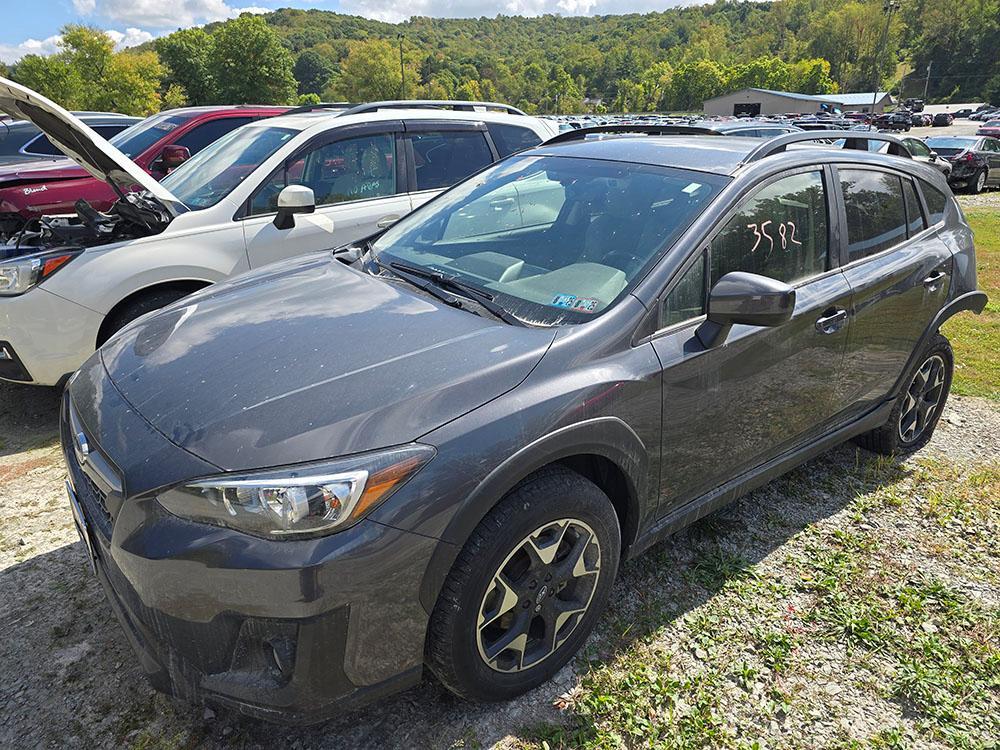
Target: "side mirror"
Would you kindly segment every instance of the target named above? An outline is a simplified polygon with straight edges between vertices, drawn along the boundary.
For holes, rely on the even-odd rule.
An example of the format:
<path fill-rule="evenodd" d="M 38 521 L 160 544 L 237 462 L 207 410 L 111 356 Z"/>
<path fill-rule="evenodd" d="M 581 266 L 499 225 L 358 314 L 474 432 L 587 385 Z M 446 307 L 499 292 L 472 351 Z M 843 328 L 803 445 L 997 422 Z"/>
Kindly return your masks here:
<path fill-rule="evenodd" d="M 937 152 L 932 150 L 933 151 L 930 151 L 929 155 L 932 160 L 937 158 L 938 157 L 938 153 Z"/>
<path fill-rule="evenodd" d="M 717 281 L 709 295 L 707 320 L 698 327 L 696 334 L 700 342 L 708 348 L 719 345 L 726 339 L 732 326 L 738 324 L 769 327 L 778 326 L 788 321 L 793 313 L 796 295 L 794 288 L 784 283 L 767 277 L 745 272 L 729 272 Z"/>
<path fill-rule="evenodd" d="M 181 165 L 191 157 L 190 151 L 187 147 L 176 144 L 169 144 L 163 148 L 160 157 L 160 161 L 165 171 L 173 169 Z"/>
<path fill-rule="evenodd" d="M 277 213 L 273 222 L 275 227 L 280 230 L 290 229 L 295 226 L 294 216 L 298 214 L 313 213 L 315 209 L 315 199 L 313 189 L 300 185 L 289 185 L 282 189 L 277 198 Z"/>

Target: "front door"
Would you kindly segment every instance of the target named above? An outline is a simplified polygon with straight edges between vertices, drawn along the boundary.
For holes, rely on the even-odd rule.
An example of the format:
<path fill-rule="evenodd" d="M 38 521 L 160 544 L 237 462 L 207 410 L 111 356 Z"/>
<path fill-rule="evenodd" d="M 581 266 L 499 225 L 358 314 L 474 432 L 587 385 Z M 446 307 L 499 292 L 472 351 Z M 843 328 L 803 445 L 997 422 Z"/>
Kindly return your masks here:
<path fill-rule="evenodd" d="M 376 131 L 344 133 L 335 130 L 329 138 L 306 145 L 266 179 L 249 200 L 242 220 L 248 258 L 251 267 L 257 267 L 292 256 L 336 247 L 368 236 L 393 223 L 411 210 L 411 201 L 405 189 L 405 172 L 400 165 L 399 156 L 401 140 L 396 133 L 385 129 L 386 123 L 378 123 L 384 127 Z M 315 213 L 296 215 L 294 227 L 279 230 L 274 224 L 278 193 L 291 183 L 312 188 L 316 202 Z"/>
<path fill-rule="evenodd" d="M 663 438 L 661 446 L 661 514 L 667 513 L 772 458 L 831 429 L 846 406 L 838 388 L 846 345 L 850 288 L 831 253 L 828 188 L 832 173 L 816 168 L 775 179 L 745 200 L 723 225 L 704 252 L 692 258 L 689 266 L 667 292 L 661 303 L 661 333 L 653 342 L 663 368 Z M 796 286 L 796 300 L 792 320 L 777 327 L 734 326 L 723 344 L 706 349 L 694 334 L 705 313 L 706 292 L 724 274 L 736 270 L 761 274 Z"/>
<path fill-rule="evenodd" d="M 930 227 L 911 178 L 889 170 L 851 167 L 837 169 L 842 198 L 842 224 L 844 228 L 843 271 L 852 289 L 852 322 L 846 359 L 844 386 L 855 410 L 860 413 L 871 409 L 885 398 L 903 371 L 921 336 L 947 298 L 952 264 L 952 255 L 937 233 L 944 226 L 938 223 Z M 935 191 L 936 196 L 927 195 L 928 202 L 944 196 L 926 185 L 925 191 Z M 931 214 L 933 220 L 944 214 Z"/>

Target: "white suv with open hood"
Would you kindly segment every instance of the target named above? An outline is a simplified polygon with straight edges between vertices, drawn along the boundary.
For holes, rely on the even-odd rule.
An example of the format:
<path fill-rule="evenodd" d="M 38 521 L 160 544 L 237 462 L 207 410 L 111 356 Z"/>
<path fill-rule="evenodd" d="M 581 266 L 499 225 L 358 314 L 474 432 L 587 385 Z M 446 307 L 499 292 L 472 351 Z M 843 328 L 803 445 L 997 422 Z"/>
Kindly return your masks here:
<path fill-rule="evenodd" d="M 554 127 L 504 104 L 463 102 L 380 102 L 351 108 L 307 107 L 238 128 L 198 153 L 159 183 L 70 113 L 30 90 L 0 77 L 0 111 L 35 123 L 52 141 L 96 177 L 109 183 L 121 198 L 106 215 L 79 201 L 76 216 L 44 217 L 0 247 L 0 379 L 46 385 L 59 384 L 116 331 L 134 319 L 221 279 L 291 256 L 340 246 L 378 232 L 449 186 L 501 158 L 554 136 Z"/>

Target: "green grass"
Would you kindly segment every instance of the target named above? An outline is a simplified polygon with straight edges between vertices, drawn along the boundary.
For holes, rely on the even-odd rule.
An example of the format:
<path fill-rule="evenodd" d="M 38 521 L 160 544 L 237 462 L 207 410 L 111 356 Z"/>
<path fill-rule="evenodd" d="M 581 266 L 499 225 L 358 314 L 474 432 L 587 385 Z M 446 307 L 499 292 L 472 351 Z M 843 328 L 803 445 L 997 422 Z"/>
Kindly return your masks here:
<path fill-rule="evenodd" d="M 952 389 L 957 394 L 985 397 L 1000 402 L 1000 290 L 1000 211 L 994 208 L 966 209 L 966 215 L 974 231 L 977 255 L 978 286 L 989 295 L 990 300 L 984 312 L 978 316 L 968 313 L 962 313 L 944 324 L 943 331 L 954 347 L 956 367 Z"/>

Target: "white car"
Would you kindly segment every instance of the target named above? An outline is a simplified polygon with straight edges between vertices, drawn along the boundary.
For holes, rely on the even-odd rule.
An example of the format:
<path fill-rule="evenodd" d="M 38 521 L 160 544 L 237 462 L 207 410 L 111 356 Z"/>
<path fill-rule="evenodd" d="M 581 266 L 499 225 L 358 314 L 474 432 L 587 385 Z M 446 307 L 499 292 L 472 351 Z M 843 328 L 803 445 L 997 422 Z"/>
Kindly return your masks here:
<path fill-rule="evenodd" d="M 69 112 L 27 88 L 0 78 L 0 111 L 33 122 L 88 171 L 112 185 L 121 200 L 105 215 L 80 202 L 75 216 L 45 217 L 0 248 L 0 379 L 42 385 L 58 385 L 115 332 L 138 317 L 221 279 L 289 257 L 344 245 L 380 231 L 454 183 L 513 152 L 541 143 L 557 133 L 551 124 L 501 104 L 460 102 L 384 102 L 337 110 L 310 106 L 236 129 L 199 153 L 158 183 Z"/>

